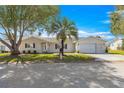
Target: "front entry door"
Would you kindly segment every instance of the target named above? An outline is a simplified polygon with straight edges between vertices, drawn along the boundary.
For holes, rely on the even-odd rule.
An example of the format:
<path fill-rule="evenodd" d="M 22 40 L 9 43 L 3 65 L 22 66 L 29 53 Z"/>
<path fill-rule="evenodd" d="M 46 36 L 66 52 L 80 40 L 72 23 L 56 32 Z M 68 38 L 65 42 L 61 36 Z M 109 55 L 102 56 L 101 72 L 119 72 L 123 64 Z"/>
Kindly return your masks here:
<path fill-rule="evenodd" d="M 47 44 L 43 43 L 41 45 L 42 52 L 46 52 L 46 45 Z"/>

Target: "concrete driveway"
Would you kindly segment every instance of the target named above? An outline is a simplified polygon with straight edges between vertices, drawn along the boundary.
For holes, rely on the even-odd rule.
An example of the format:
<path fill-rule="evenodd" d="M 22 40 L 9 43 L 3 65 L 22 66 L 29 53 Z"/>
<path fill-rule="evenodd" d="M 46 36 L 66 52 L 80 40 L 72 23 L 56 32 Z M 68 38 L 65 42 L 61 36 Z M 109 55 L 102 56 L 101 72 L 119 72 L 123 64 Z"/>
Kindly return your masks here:
<path fill-rule="evenodd" d="M 89 55 L 96 58 L 96 61 L 104 61 L 117 62 L 124 62 L 124 55 L 110 54 L 87 54 L 85 55 Z"/>
<path fill-rule="evenodd" d="M 24 65 L 18 64 L 17 66 L 14 64 L 8 64 L 10 65 L 5 64 L 1 64 L 0 67 L 0 87 L 7 88 L 116 88 L 120 87 L 124 88 L 124 71 L 123 66 L 124 68 L 124 63 L 122 62 L 114 62 L 118 64 L 114 64 L 111 62 L 97 62 L 93 61 L 89 62 L 83 62 L 82 60 L 82 63 L 55 63 L 51 64 L 47 63 L 41 63 L 31 64 L 23 66 Z"/>

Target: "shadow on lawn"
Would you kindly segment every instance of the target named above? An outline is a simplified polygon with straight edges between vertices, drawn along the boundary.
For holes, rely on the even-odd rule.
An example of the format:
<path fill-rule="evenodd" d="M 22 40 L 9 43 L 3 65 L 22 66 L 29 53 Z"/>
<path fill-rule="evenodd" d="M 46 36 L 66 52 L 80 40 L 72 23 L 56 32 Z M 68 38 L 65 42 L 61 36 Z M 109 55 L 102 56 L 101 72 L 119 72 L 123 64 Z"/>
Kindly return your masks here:
<path fill-rule="evenodd" d="M 45 64 L 34 64 L 26 65 L 26 67 L 24 67 L 21 65 L 16 66 L 11 64 L 7 65 L 1 64 L 0 67 L 0 87 L 4 87 L 4 88 L 9 87 L 13 88 L 14 87 L 22 88 L 20 87 L 29 88 L 35 87 L 38 88 L 44 88 L 42 87 L 49 88 L 61 88 L 65 87 L 67 88 L 71 88 L 75 87 L 76 88 L 101 87 L 113 88 L 124 87 L 124 78 L 119 76 L 120 75 L 115 75 L 112 73 L 116 73 L 116 69 L 107 65 L 111 64 L 112 63 L 100 62 L 94 62 L 88 63 L 82 62 L 84 63 L 67 63 L 69 64 L 63 63 Z"/>
<path fill-rule="evenodd" d="M 9 56 L 5 56 L 1 57 L 1 61 L 0 62 L 3 62 L 0 64 L 8 64 L 12 62 L 15 62 L 17 66 L 18 63 L 25 64 L 26 64 L 26 63 L 21 56 L 17 55 L 7 55 Z"/>
<path fill-rule="evenodd" d="M 94 58 L 88 56 L 82 55 L 84 56 L 76 55 L 65 55 L 62 60 L 59 59 L 59 55 L 56 55 L 52 54 L 54 55 L 45 54 L 41 55 L 37 54 L 33 54 L 29 55 L 31 54 L 27 55 L 29 54 L 25 55 L 13 56 L 11 55 L 5 56 L 1 58 L 0 57 L 1 61 L 0 61 L 2 65 L 2 63 L 6 64 L 10 63 L 14 63 L 19 64 L 17 63 L 25 64 L 30 63 L 28 64 L 33 63 L 76 63 L 87 62 L 91 62 L 91 59 L 93 62 Z"/>

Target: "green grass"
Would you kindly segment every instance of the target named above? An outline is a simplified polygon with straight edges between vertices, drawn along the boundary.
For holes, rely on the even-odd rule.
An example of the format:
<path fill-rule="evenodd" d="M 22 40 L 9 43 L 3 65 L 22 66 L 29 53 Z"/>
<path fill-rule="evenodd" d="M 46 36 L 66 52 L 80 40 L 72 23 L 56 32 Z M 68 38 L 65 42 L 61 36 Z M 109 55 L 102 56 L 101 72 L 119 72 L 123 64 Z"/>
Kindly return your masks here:
<path fill-rule="evenodd" d="M 0 57 L 9 55 L 9 53 L 0 53 Z"/>
<path fill-rule="evenodd" d="M 82 61 L 86 60 L 84 61 L 92 59 L 92 57 L 84 54 L 79 54 L 69 53 L 64 54 L 67 56 L 64 56 L 63 60 L 66 61 L 70 62 L 68 61 L 74 61 L 74 62 L 78 61 Z"/>
<path fill-rule="evenodd" d="M 45 62 L 49 61 L 58 62 L 79 62 L 80 60 L 80 62 L 89 60 L 93 59 L 93 58 L 87 55 L 81 54 L 69 53 L 65 53 L 66 56 L 63 57 L 63 60 L 60 60 L 58 55 L 56 54 L 29 54 L 21 55 L 18 57 L 12 57 L 7 54 L 0 54 L 0 62 L 15 62 L 19 60 L 23 60 L 25 63 L 27 61 L 35 63 L 35 62 L 39 62 L 44 61 Z"/>
<path fill-rule="evenodd" d="M 113 54 L 117 54 L 124 55 L 124 50 L 109 50 L 108 53 Z"/>

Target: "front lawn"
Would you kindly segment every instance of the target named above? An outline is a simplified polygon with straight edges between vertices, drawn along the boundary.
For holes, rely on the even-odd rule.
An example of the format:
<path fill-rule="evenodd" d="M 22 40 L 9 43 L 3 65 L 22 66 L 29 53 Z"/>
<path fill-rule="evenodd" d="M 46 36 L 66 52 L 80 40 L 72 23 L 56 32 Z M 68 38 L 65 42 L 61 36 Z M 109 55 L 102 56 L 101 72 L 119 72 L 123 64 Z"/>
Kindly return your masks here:
<path fill-rule="evenodd" d="M 32 63 L 39 62 L 49 62 L 47 61 L 52 62 L 77 62 L 81 61 L 79 62 L 86 61 L 94 59 L 90 56 L 83 54 L 68 53 L 66 53 L 66 56 L 64 56 L 63 60 L 60 60 L 58 55 L 56 54 L 27 54 L 21 55 L 17 57 L 13 57 L 8 55 L 9 54 L 0 54 L 0 62 L 14 62 L 21 61 L 28 62 L 26 61 L 30 62 L 34 62 Z"/>
<path fill-rule="evenodd" d="M 113 54 L 117 54 L 124 55 L 124 50 L 109 50 L 108 53 Z"/>
<path fill-rule="evenodd" d="M 9 55 L 9 53 L 0 53 L 0 57 Z"/>

